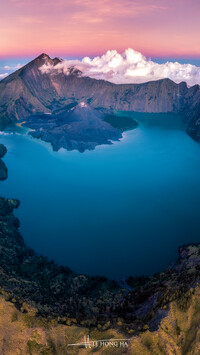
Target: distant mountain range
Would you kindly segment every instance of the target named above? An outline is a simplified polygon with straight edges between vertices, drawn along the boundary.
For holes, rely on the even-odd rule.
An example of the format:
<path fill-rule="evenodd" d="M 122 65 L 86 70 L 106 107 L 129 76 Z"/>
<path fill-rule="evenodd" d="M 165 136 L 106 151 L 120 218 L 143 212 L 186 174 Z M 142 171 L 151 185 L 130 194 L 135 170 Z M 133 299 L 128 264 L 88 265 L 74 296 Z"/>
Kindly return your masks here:
<path fill-rule="evenodd" d="M 98 129 L 100 129 L 94 140 L 93 145 L 99 144 L 99 138 L 104 130 L 105 135 L 103 138 L 104 143 L 120 137 L 120 133 L 99 120 L 100 111 L 98 114 L 92 109 L 102 110 L 102 113 L 112 113 L 115 111 L 127 111 L 161 113 L 171 112 L 183 114 L 183 118 L 187 123 L 187 132 L 196 140 L 200 140 L 200 89 L 199 85 L 188 88 L 185 82 L 177 84 L 170 80 L 166 79 L 140 84 L 122 84 L 118 85 L 102 80 L 98 80 L 83 76 L 81 72 L 74 67 L 70 68 L 67 74 L 59 68 L 62 60 L 58 58 L 51 59 L 48 55 L 43 54 L 38 57 L 0 82 L 0 124 L 5 125 L 20 120 L 26 120 L 31 116 L 41 114 L 65 115 L 70 109 L 82 102 L 88 105 L 87 108 L 79 106 L 78 110 L 88 110 L 90 117 L 89 122 L 86 123 L 85 132 L 87 128 L 87 124 L 91 125 L 91 110 L 93 110 L 94 115 L 96 134 Z M 51 70 L 44 70 L 45 67 Z M 91 141 L 91 136 L 87 138 Z M 60 147 L 59 143 L 56 149 Z M 72 134 L 73 128 L 70 129 Z"/>

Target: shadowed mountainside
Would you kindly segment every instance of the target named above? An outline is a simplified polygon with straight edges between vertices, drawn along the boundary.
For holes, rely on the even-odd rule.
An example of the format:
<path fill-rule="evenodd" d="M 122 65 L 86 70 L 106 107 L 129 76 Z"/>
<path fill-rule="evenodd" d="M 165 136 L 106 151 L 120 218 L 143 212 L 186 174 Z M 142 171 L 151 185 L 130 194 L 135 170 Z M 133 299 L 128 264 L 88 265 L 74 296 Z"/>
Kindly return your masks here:
<path fill-rule="evenodd" d="M 96 110 L 85 103 L 82 102 L 74 107 L 57 115 L 33 115 L 28 117 L 23 125 L 35 130 L 29 133 L 35 138 L 40 138 L 45 141 L 51 143 L 53 150 L 57 151 L 61 148 L 72 150 L 76 149 L 82 152 L 88 149 L 94 149 L 96 145 L 105 144 L 111 144 L 112 139 L 115 141 L 122 137 L 121 131 L 105 121 L 104 119 L 106 116 L 101 112 Z"/>
<path fill-rule="evenodd" d="M 51 113 L 55 114 L 62 110 L 62 112 L 81 102 L 88 104 L 93 108 L 102 108 L 112 112 L 116 110 L 125 111 L 148 112 L 162 113 L 166 112 L 181 113 L 183 114 L 188 125 L 188 133 L 195 139 L 199 140 L 199 124 L 200 90 L 198 85 L 188 88 L 185 82 L 176 85 L 172 80 L 166 79 L 140 84 L 124 84 L 118 85 L 105 81 L 82 76 L 82 73 L 74 68 L 70 68 L 68 73 L 64 73 L 59 67 L 60 59 L 56 58 L 52 59 L 46 54 L 42 54 L 34 60 L 23 67 L 0 82 L 0 124 L 6 124 L 20 120 L 26 120 L 28 116 L 40 113 Z"/>
<path fill-rule="evenodd" d="M 0 180 L 5 180 L 7 177 L 7 168 L 5 164 L 2 160 L 1 158 L 3 158 L 7 151 L 6 147 L 4 145 L 0 144 Z"/>
<path fill-rule="evenodd" d="M 0 82 L 0 118 L 9 121 L 15 121 L 18 119 L 25 119 L 28 115 L 40 112 L 47 113 L 66 107 L 70 104 L 80 100 L 90 103 L 94 108 L 101 107 L 108 109 L 125 111 L 152 112 L 177 112 L 182 108 L 186 95 L 193 96 L 193 90 L 187 90 L 186 82 L 178 85 L 168 79 L 136 85 L 116 85 L 102 80 L 98 80 L 87 77 L 83 77 L 79 71 L 71 69 L 68 74 L 56 69 L 57 61 L 51 59 L 45 54 L 42 55 Z M 44 73 L 41 69 L 48 65 L 53 68 L 49 71 Z"/>

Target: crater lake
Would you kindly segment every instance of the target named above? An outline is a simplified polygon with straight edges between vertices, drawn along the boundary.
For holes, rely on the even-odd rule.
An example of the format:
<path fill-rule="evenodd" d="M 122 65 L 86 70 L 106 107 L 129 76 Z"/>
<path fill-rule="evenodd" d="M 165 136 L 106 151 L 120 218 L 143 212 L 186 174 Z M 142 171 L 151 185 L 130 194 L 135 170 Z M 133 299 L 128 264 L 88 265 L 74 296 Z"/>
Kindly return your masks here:
<path fill-rule="evenodd" d="M 164 114 L 139 114 L 127 114 L 139 122 L 137 129 L 125 132 L 121 141 L 108 145 L 97 146 L 95 150 L 83 152 L 61 150 L 54 153 L 50 144 L 32 138 L 24 128 L 10 129 L 0 133 L 0 141 L 9 149 L 4 159 L 8 169 L 8 179 L 0 184 L 0 196 L 20 199 L 20 207 L 14 213 L 20 220 L 20 231 L 27 245 L 39 253 L 80 273 L 87 273 L 91 275 L 103 275 L 109 278 L 119 279 L 132 275 L 152 274 L 160 271 L 176 260 L 179 245 L 188 243 L 199 242 L 200 228 L 199 218 L 200 214 L 200 146 L 187 135 L 176 116 Z"/>

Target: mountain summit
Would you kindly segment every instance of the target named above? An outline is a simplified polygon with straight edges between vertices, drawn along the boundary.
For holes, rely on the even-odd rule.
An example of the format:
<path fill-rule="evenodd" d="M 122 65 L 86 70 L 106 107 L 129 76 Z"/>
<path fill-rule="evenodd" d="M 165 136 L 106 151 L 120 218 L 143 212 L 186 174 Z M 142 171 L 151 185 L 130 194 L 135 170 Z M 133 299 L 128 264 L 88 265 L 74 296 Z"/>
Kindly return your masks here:
<path fill-rule="evenodd" d="M 200 139 L 200 126 L 197 124 L 200 117 L 200 89 L 198 85 L 188 88 L 185 82 L 176 85 L 173 81 L 166 79 L 140 84 L 122 84 L 118 85 L 102 80 L 98 80 L 82 76 L 76 68 L 69 68 L 67 73 L 56 66 L 63 61 L 59 58 L 52 59 L 44 53 L 0 82 L 0 124 L 6 124 L 20 120 L 25 120 L 31 115 L 42 113 L 48 113 L 55 114 L 65 111 L 81 102 L 88 104 L 93 108 L 102 108 L 112 112 L 116 110 L 123 111 L 149 112 L 158 113 L 171 112 L 184 114 L 187 120 L 188 132 L 196 139 Z M 50 69 L 45 70 L 46 66 Z"/>
<path fill-rule="evenodd" d="M 34 64 L 40 66 L 44 65 L 44 64 L 46 65 L 50 65 L 54 66 L 62 62 L 62 59 L 61 59 L 57 57 L 56 57 L 53 59 L 50 58 L 50 56 L 44 53 L 43 53 L 40 55 L 28 64 L 28 65 L 30 64 Z"/>
<path fill-rule="evenodd" d="M 33 129 L 30 133 L 34 138 L 39 138 L 45 141 L 50 142 L 54 150 L 56 151 L 62 148 L 69 150 L 78 150 L 82 152 L 88 149 L 90 150 L 101 144 L 111 144 L 112 140 L 117 140 L 122 137 L 120 130 L 113 127 L 108 123 L 104 121 L 105 115 L 91 107 L 86 102 L 81 102 L 74 107 L 73 107 L 58 114 L 52 115 L 35 115 L 28 117 L 26 122 L 24 125 Z"/>

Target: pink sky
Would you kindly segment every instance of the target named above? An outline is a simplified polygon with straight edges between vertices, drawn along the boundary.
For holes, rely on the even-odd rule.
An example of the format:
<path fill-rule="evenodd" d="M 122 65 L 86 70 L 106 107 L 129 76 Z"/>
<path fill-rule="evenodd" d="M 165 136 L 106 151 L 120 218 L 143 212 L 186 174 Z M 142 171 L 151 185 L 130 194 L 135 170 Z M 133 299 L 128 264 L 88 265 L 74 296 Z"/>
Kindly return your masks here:
<path fill-rule="evenodd" d="M 115 49 L 121 52 L 126 48 L 131 47 L 149 56 L 200 57 L 200 43 L 199 39 L 200 29 L 200 0 L 194 0 L 7 0 L 1 2 L 0 39 L 0 57 L 23 56 L 35 56 L 43 52 L 53 55 L 80 56 L 101 54 L 110 49 Z"/>

